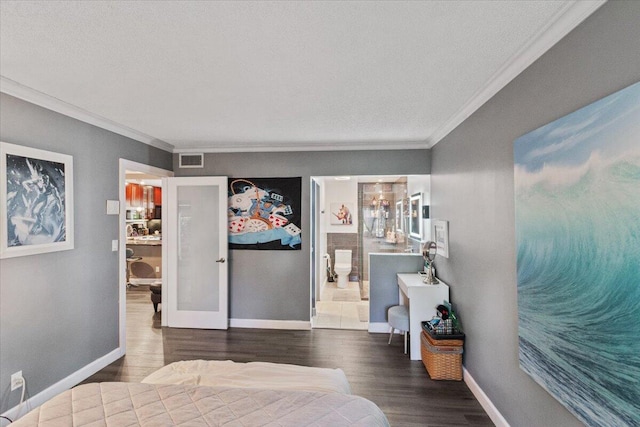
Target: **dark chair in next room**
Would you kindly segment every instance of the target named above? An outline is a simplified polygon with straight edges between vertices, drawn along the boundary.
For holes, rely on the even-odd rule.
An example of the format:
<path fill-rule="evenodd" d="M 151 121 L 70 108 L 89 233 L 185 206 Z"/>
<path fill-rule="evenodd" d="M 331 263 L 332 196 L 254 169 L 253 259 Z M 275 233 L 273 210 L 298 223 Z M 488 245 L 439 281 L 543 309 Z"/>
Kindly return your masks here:
<path fill-rule="evenodd" d="M 151 293 L 151 300 L 153 304 L 154 308 L 154 312 L 158 313 L 158 306 L 161 302 L 161 291 L 162 289 L 161 284 L 153 284 L 149 286 Z"/>

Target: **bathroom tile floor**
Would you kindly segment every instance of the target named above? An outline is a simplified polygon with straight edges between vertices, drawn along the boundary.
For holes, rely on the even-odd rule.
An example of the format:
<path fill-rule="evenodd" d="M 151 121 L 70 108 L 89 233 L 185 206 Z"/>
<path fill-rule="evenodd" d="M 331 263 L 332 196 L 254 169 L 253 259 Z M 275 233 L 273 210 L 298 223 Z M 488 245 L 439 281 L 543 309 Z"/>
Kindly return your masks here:
<path fill-rule="evenodd" d="M 327 282 L 322 288 L 320 301 L 316 301 L 316 316 L 313 317 L 312 324 L 314 328 L 340 329 L 368 330 L 369 301 L 361 301 L 360 296 L 360 291 L 358 282 L 350 282 L 345 290 L 337 288 L 335 282 Z"/>

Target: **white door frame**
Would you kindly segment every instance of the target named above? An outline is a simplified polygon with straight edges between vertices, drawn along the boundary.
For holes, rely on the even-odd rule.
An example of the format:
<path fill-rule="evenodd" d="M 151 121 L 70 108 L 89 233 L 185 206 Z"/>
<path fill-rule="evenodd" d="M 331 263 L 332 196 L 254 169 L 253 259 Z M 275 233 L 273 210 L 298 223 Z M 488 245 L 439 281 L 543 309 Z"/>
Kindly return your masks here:
<path fill-rule="evenodd" d="M 120 206 L 118 226 L 119 228 L 119 273 L 118 277 L 119 295 L 119 349 L 123 356 L 126 352 L 126 292 L 127 288 L 126 283 L 126 194 L 125 190 L 126 182 L 126 170 L 133 170 L 160 177 L 173 177 L 174 173 L 171 171 L 121 158 L 119 160 L 119 188 L 118 186 Z M 166 317 L 165 310 L 161 310 L 161 323 L 164 327 L 166 323 Z M 163 263 L 165 256 L 165 248 L 163 244 Z M 164 287 L 164 273 L 163 276 L 163 282 L 162 287 Z"/>

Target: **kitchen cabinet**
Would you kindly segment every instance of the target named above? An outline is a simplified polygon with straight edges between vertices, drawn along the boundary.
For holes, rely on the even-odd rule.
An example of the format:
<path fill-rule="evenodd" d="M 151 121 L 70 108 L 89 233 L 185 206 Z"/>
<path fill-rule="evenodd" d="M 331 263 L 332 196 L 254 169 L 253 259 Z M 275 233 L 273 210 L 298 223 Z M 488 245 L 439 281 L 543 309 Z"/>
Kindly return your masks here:
<path fill-rule="evenodd" d="M 142 207 L 143 199 L 143 186 L 139 184 L 133 183 L 127 183 L 125 189 L 125 196 L 128 207 L 132 207 L 136 208 L 138 207 Z"/>
<path fill-rule="evenodd" d="M 126 206 L 128 213 L 131 212 L 127 219 L 160 219 L 160 210 L 155 208 L 162 205 L 162 188 L 148 185 L 143 185 L 131 182 L 126 184 L 125 190 Z"/>

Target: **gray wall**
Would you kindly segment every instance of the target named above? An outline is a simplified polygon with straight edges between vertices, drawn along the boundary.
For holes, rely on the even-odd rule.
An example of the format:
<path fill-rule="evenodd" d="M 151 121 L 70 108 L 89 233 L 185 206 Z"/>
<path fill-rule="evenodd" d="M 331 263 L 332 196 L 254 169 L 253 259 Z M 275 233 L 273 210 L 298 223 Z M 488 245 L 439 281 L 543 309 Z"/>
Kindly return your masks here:
<path fill-rule="evenodd" d="M 66 251 L 0 260 L 0 413 L 16 405 L 21 397 L 19 392 L 10 393 L 10 374 L 22 370 L 27 383 L 27 398 L 31 397 L 118 347 L 118 254 L 111 251 L 111 239 L 118 239 L 118 216 L 106 216 L 106 199 L 118 199 L 118 181 L 119 157 L 168 169 L 172 168 L 172 155 L 166 152 L 33 105 L 4 94 L 0 94 L 0 141 L 72 155 L 74 168 L 75 249 Z"/>
<path fill-rule="evenodd" d="M 640 80 L 640 2 L 608 2 L 526 70 L 433 149 L 431 206 L 434 218 L 450 220 L 450 256 L 448 260 L 438 257 L 436 265 L 439 276 L 451 285 L 451 297 L 461 317 L 467 335 L 464 364 L 473 377 L 512 426 L 570 426 L 582 424 L 518 367 L 516 268 L 514 222 L 513 143 L 516 138 L 543 125 Z"/>
<path fill-rule="evenodd" d="M 430 150 L 420 150 L 354 151 L 316 152 L 206 154 L 204 169 L 178 169 L 178 154 L 174 157 L 175 176 L 225 175 L 233 178 L 250 177 L 302 177 L 302 249 L 297 251 L 272 251 L 230 250 L 229 283 L 230 319 L 258 319 L 310 321 L 310 176 L 350 175 L 401 175 L 428 174 L 430 170 Z"/>
<path fill-rule="evenodd" d="M 388 308 L 399 303 L 399 290 L 397 282 L 397 273 L 415 273 L 422 270 L 424 265 L 424 260 L 421 254 L 370 254 L 370 305 L 369 309 L 370 317 L 370 322 L 387 322 L 387 314 Z"/>

